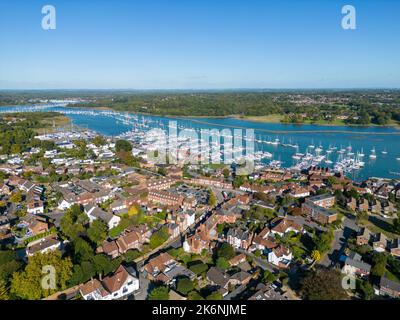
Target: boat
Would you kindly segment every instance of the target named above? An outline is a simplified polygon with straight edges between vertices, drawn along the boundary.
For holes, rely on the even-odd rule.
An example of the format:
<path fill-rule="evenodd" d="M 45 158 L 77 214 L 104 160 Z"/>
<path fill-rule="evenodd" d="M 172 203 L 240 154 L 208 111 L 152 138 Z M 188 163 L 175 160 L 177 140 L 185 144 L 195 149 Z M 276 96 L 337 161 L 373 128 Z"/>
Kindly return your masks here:
<path fill-rule="evenodd" d="M 370 159 L 376 159 L 377 157 L 375 148 L 371 149 L 371 154 L 369 156 Z"/>

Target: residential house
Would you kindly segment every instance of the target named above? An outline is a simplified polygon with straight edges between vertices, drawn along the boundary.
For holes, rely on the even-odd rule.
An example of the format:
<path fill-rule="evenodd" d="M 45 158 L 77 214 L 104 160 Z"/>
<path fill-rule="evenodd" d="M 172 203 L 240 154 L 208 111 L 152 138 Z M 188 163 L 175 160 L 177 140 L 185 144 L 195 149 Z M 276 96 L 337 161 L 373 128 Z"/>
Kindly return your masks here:
<path fill-rule="evenodd" d="M 190 178 L 189 183 L 196 185 L 204 186 L 209 187 L 214 187 L 222 189 L 232 189 L 233 187 L 231 183 L 223 181 L 223 180 L 205 177 L 201 177 L 196 179 L 191 179 Z"/>
<path fill-rule="evenodd" d="M 363 212 L 368 212 L 369 210 L 369 203 L 367 199 L 361 199 L 360 201 L 359 199 L 358 205 L 357 207 L 358 211 Z"/>
<path fill-rule="evenodd" d="M 206 277 L 209 282 L 213 285 L 218 287 L 223 296 L 227 295 L 229 291 L 228 292 L 228 287 L 230 280 L 229 276 L 221 269 L 216 267 L 211 267 L 207 272 Z"/>
<path fill-rule="evenodd" d="M 388 245 L 388 240 L 386 236 L 382 233 L 378 233 L 373 237 L 372 244 L 373 250 L 377 251 L 378 252 L 385 252 Z"/>
<path fill-rule="evenodd" d="M 357 207 L 357 200 L 354 198 L 352 197 L 347 201 L 346 206 L 347 208 L 353 211 L 356 211 Z"/>
<path fill-rule="evenodd" d="M 357 245 L 368 245 L 371 239 L 372 234 L 371 232 L 368 228 L 364 227 L 362 228 L 361 228 L 357 235 L 356 241 Z"/>
<path fill-rule="evenodd" d="M 46 220 L 46 219 L 35 215 L 29 214 L 28 213 L 25 217 L 21 218 L 21 222 L 23 222 L 27 227 L 29 229 L 32 236 L 44 233 L 48 231 L 49 229 L 49 225 Z"/>
<path fill-rule="evenodd" d="M 184 197 L 181 195 L 175 194 L 167 191 L 155 190 L 153 191 L 149 191 L 148 196 L 148 201 L 161 204 L 164 205 L 168 205 L 172 206 L 176 205 L 181 206 L 183 205 Z"/>
<path fill-rule="evenodd" d="M 249 248 L 252 243 L 253 237 L 254 236 L 253 232 L 239 228 L 232 228 L 228 230 L 227 235 L 227 242 L 235 248 L 238 248 L 246 250 Z"/>
<path fill-rule="evenodd" d="M 328 224 L 333 222 L 336 221 L 338 216 L 337 213 L 333 212 L 329 210 L 314 204 L 306 199 L 302 206 L 302 209 L 305 214 L 309 216 L 316 221 L 322 224 Z"/>
<path fill-rule="evenodd" d="M 168 284 L 174 283 L 177 277 L 186 277 L 192 280 L 196 278 L 196 276 L 193 272 L 186 268 L 175 260 L 172 256 L 167 253 L 162 253 L 156 257 L 149 260 L 147 264 L 144 265 L 143 270 L 148 278 L 153 281 L 159 281 Z"/>
<path fill-rule="evenodd" d="M 120 217 L 112 214 L 103 210 L 95 205 L 91 204 L 90 205 L 86 205 L 84 208 L 85 212 L 88 217 L 90 221 L 90 223 L 97 219 L 99 219 L 106 223 L 109 229 L 116 227 L 119 223 L 121 219 Z"/>
<path fill-rule="evenodd" d="M 39 200 L 31 199 L 27 204 L 27 212 L 31 214 L 43 214 L 44 212 L 44 205 L 43 201 Z"/>
<path fill-rule="evenodd" d="M 0 183 L 0 194 L 10 195 L 11 194 L 11 190 L 9 186 L 8 185 L 4 183 Z"/>
<path fill-rule="evenodd" d="M 107 255 L 113 259 L 119 256 L 120 254 L 119 248 L 116 242 L 117 241 L 105 241 L 98 249 L 97 247 L 96 253 L 103 253 Z"/>
<path fill-rule="evenodd" d="M 328 209 L 334 206 L 335 204 L 335 196 L 330 194 L 321 194 L 323 195 L 319 195 L 308 198 L 307 200 L 318 206 Z"/>
<path fill-rule="evenodd" d="M 381 277 L 380 283 L 379 286 L 379 293 L 380 295 L 387 296 L 393 298 L 400 298 L 400 283 L 390 280 L 389 279 L 385 277 Z"/>
<path fill-rule="evenodd" d="M 246 255 L 243 253 L 241 253 L 237 255 L 231 259 L 229 261 L 230 266 L 236 266 L 246 261 Z"/>
<path fill-rule="evenodd" d="M 310 191 L 306 188 L 296 185 L 290 190 L 289 195 L 295 198 L 302 198 L 310 196 Z"/>
<path fill-rule="evenodd" d="M 102 282 L 96 279 L 91 280 L 80 287 L 80 292 L 84 300 L 116 300 L 123 299 L 134 293 L 135 291 L 139 290 L 139 279 L 135 276 L 136 272 L 133 268 L 125 268 L 124 266 L 120 265 L 118 269 L 111 275 L 106 277 Z"/>
<path fill-rule="evenodd" d="M 344 258 L 344 265 L 342 269 L 342 273 L 353 276 L 357 276 L 363 278 L 365 278 L 369 276 L 371 268 L 371 265 L 367 264 L 368 263 L 363 262 L 360 255 L 354 252 L 351 252 L 348 256 Z"/>
<path fill-rule="evenodd" d="M 389 249 L 390 253 L 395 257 L 400 257 L 400 238 L 396 238 L 390 242 Z"/>
<path fill-rule="evenodd" d="M 288 268 L 289 265 L 292 259 L 292 254 L 289 249 L 284 246 L 280 244 L 274 248 L 272 248 L 268 254 L 268 262 L 273 264 L 281 268 Z"/>
<path fill-rule="evenodd" d="M 56 235 L 50 235 L 50 236 L 43 238 L 37 240 L 29 243 L 26 249 L 26 252 L 27 256 L 31 256 L 37 253 L 47 253 L 47 252 L 55 250 L 60 249 L 61 243 L 58 239 Z"/>
<path fill-rule="evenodd" d="M 158 190 L 158 191 L 167 189 L 177 182 L 177 180 L 170 178 L 161 178 L 163 179 L 158 179 L 150 180 L 147 184 L 148 191 L 149 190 Z"/>
<path fill-rule="evenodd" d="M 274 225 L 270 230 L 273 235 L 277 234 L 282 237 L 285 234 L 292 231 L 292 232 L 297 233 L 298 233 L 302 231 L 302 226 L 301 226 L 292 220 L 287 219 L 289 218 L 283 217 L 285 218 L 278 218 L 278 219 L 274 224 Z"/>
<path fill-rule="evenodd" d="M 273 238 L 269 228 L 265 227 L 260 233 L 254 236 L 253 241 L 252 248 L 249 250 L 253 251 L 256 250 L 260 250 L 267 253 L 278 245 L 275 241 L 275 239 Z"/>
<path fill-rule="evenodd" d="M 287 295 L 283 294 L 271 285 L 267 285 L 260 283 L 256 288 L 257 291 L 247 300 L 288 300 L 288 299 Z"/>

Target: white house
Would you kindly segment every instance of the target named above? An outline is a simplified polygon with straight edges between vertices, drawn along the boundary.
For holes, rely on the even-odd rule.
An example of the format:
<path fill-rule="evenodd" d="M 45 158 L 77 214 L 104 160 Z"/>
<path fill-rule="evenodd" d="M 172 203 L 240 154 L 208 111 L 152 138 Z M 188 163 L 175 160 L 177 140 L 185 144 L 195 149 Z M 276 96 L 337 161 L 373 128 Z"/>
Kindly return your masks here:
<path fill-rule="evenodd" d="M 65 210 L 70 208 L 73 204 L 73 202 L 63 199 L 59 204 L 57 208 L 60 210 L 64 211 Z"/>
<path fill-rule="evenodd" d="M 32 200 L 27 203 L 27 212 L 31 214 L 43 214 L 44 212 L 44 206 L 43 201 L 39 200 Z"/>
<path fill-rule="evenodd" d="M 134 275 L 135 271 L 131 268 L 126 268 L 121 265 L 114 274 L 105 278 L 101 281 L 95 279 L 90 281 L 85 284 L 80 288 L 80 292 L 84 300 L 112 300 L 121 299 L 125 298 L 139 289 L 139 281 Z"/>
<path fill-rule="evenodd" d="M 279 267 L 286 268 L 288 267 L 292 259 L 292 253 L 285 247 L 281 245 L 278 246 L 270 250 L 268 254 L 268 262 L 269 262 Z"/>
<path fill-rule="evenodd" d="M 109 229 L 111 229 L 117 226 L 118 226 L 119 223 L 121 219 L 120 217 L 112 214 L 108 212 L 104 211 L 100 208 L 94 205 L 88 204 L 90 205 L 86 205 L 84 209 L 90 221 L 91 224 L 94 220 L 99 219 L 106 223 Z"/>
<path fill-rule="evenodd" d="M 360 255 L 354 252 L 352 252 L 349 256 L 345 257 L 343 257 L 344 259 L 344 265 L 341 271 L 345 274 L 355 276 L 364 277 L 368 277 L 370 273 L 371 267 L 372 266 L 368 264 L 364 262 L 363 262 Z"/>
<path fill-rule="evenodd" d="M 61 243 L 54 234 L 49 236 L 29 243 L 29 244 L 26 249 L 26 252 L 27 256 L 31 256 L 37 253 L 46 253 L 55 250 L 59 249 L 61 245 Z"/>

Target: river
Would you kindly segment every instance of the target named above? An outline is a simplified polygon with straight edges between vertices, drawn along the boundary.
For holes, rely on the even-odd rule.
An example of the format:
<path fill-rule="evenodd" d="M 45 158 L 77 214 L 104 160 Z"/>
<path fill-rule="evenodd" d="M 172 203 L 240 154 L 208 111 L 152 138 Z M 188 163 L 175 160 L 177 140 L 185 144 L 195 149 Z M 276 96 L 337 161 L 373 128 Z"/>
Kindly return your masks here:
<path fill-rule="evenodd" d="M 296 161 L 291 157 L 297 152 L 303 153 L 307 151 L 315 153 L 315 149 L 308 148 L 311 144 L 324 150 L 320 154 L 323 154 L 330 148 L 337 147 L 326 156 L 335 163 L 342 155 L 338 154 L 336 150 L 351 148 L 355 158 L 357 152 L 366 154 L 362 161 L 366 162 L 364 167 L 349 174 L 353 179 L 360 180 L 370 177 L 400 178 L 396 173 L 400 173 L 400 161 L 396 159 L 400 157 L 400 131 L 394 127 L 379 127 L 375 126 L 367 127 L 333 126 L 301 125 L 253 122 L 234 118 L 174 118 L 158 116 L 138 115 L 130 113 L 101 110 L 74 108 L 69 108 L 57 103 L 57 105 L 25 106 L 0 107 L 0 112 L 55 111 L 62 113 L 69 117 L 74 125 L 90 129 L 107 136 L 116 136 L 131 130 L 135 123 L 144 123 L 147 128 L 168 128 L 169 121 L 177 121 L 178 128 L 209 129 L 215 128 L 220 129 L 227 128 L 254 129 L 256 140 L 255 147 L 256 151 L 267 151 L 273 154 L 273 159 L 282 161 L 282 166 L 291 167 Z M 279 145 L 268 144 L 264 141 L 272 141 L 276 139 L 281 140 Z M 372 149 L 376 149 L 376 159 L 369 158 Z M 298 145 L 298 149 L 283 146 L 282 144 Z M 267 162 L 271 160 L 263 160 Z"/>

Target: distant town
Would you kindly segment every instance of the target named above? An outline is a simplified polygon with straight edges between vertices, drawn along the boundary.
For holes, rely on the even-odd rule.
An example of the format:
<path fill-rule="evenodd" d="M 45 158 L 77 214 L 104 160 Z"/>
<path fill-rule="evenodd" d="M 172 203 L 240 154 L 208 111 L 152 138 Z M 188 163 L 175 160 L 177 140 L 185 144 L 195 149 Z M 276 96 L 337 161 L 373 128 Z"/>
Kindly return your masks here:
<path fill-rule="evenodd" d="M 5 113 L 0 116 L 0 299 L 55 300 L 343 300 L 400 299 L 400 180 L 375 177 L 361 181 L 352 180 L 349 176 L 321 165 L 298 169 L 261 165 L 248 175 L 238 175 L 234 164 L 152 163 L 147 156 L 147 147 L 139 140 L 135 141 L 101 135 L 89 129 L 69 126 L 69 120 L 61 114 L 50 112 Z"/>

